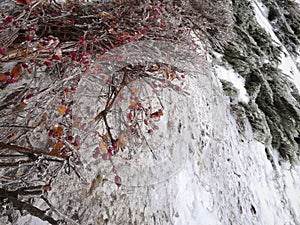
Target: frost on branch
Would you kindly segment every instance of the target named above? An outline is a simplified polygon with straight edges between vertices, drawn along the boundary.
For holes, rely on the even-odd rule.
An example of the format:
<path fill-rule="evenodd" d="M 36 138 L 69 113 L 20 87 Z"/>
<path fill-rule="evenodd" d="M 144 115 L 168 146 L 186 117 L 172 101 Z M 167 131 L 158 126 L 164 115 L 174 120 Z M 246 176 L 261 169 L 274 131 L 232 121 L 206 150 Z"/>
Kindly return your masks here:
<path fill-rule="evenodd" d="M 76 174 L 78 180 L 86 180 L 82 166 L 92 167 L 96 160 L 101 160 L 101 167 L 92 169 L 98 170 L 119 187 L 123 185 L 146 185 L 160 180 L 171 175 L 174 169 L 171 165 L 181 165 L 187 153 L 176 150 L 172 151 L 172 137 L 166 138 L 160 133 L 170 125 L 180 127 L 180 121 L 175 112 L 168 110 L 168 105 L 176 106 L 176 101 L 188 99 L 188 90 L 184 90 L 185 77 L 195 75 L 204 64 L 199 63 L 190 34 L 195 33 L 204 42 L 208 36 L 212 44 L 221 45 L 230 27 L 230 16 L 226 14 L 227 2 L 219 4 L 220 10 L 208 1 L 163 1 L 137 0 L 109 1 L 101 3 L 79 3 L 68 0 L 63 4 L 48 0 L 30 1 L 1 1 L 2 13 L 0 23 L 0 86 L 1 90 L 0 121 L 1 186 L 11 194 L 27 190 L 16 200 L 28 203 L 30 196 L 41 197 L 52 212 L 56 211 L 46 198 L 53 184 L 60 179 L 61 174 Z M 153 181 L 137 175 L 141 171 L 153 175 Z M 43 217 L 42 212 L 34 210 L 29 212 L 53 222 L 49 217 Z M 150 160 L 148 166 L 142 165 L 142 159 Z M 57 212 L 53 218 L 61 219 L 62 215 Z M 157 168 L 166 168 L 159 175 Z M 16 204 L 15 208 L 19 210 L 22 204 Z M 2 196 L 1 201 L 8 200 Z M 178 147 L 182 140 L 178 139 Z"/>
<path fill-rule="evenodd" d="M 176 112 L 176 104 L 180 101 L 188 101 L 190 94 L 184 87 L 185 79 L 183 73 L 192 76 L 202 76 L 199 72 L 206 65 L 197 63 L 203 60 L 201 56 L 197 55 L 194 49 L 187 45 L 182 44 L 181 46 L 172 43 L 161 41 L 142 41 L 137 43 L 130 43 L 115 49 L 104 55 L 95 68 L 104 68 L 100 71 L 92 71 L 80 81 L 75 99 L 74 113 L 81 118 L 77 128 L 74 128 L 74 132 L 81 136 L 82 144 L 82 156 L 87 164 L 98 173 L 104 174 L 109 177 L 115 174 L 121 177 L 125 186 L 142 186 L 156 183 L 167 179 L 177 171 L 187 159 L 188 149 L 179 147 L 185 142 L 184 136 L 180 137 L 176 131 L 173 136 L 165 137 L 166 129 L 176 129 L 186 118 Z M 106 59 L 110 59 L 108 67 Z M 116 60 L 111 60 L 113 56 Z M 80 129 L 84 126 L 84 130 Z"/>

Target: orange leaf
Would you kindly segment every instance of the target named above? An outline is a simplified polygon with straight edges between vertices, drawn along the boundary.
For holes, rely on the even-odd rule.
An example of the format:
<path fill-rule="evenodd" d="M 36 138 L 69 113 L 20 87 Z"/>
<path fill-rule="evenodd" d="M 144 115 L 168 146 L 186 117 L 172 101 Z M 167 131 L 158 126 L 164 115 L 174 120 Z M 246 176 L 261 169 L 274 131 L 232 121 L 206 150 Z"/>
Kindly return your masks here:
<path fill-rule="evenodd" d="M 109 19 L 109 18 L 113 18 L 113 16 L 109 13 L 104 11 L 100 14 L 102 14 L 102 16 Z"/>
<path fill-rule="evenodd" d="M 123 131 L 120 135 L 119 139 L 116 144 L 117 144 L 117 147 L 121 148 L 125 146 L 127 143 L 126 136 L 125 138 L 125 134 Z"/>
<path fill-rule="evenodd" d="M 1 81 L 5 82 L 7 80 L 7 76 L 5 74 L 1 73 L 0 74 L 0 82 L 3 82 Z"/>
<path fill-rule="evenodd" d="M 64 145 L 61 141 L 58 141 L 55 145 L 54 149 L 52 149 L 50 153 L 51 155 L 58 156 L 59 155 L 59 151 L 61 150 Z"/>
<path fill-rule="evenodd" d="M 108 134 L 105 134 L 101 136 L 101 137 L 104 142 L 108 142 L 109 140 Z"/>
<path fill-rule="evenodd" d="M 135 96 L 138 92 L 138 89 L 136 88 L 132 88 L 131 91 Z"/>
<path fill-rule="evenodd" d="M 63 128 L 59 126 L 53 126 L 53 130 L 57 133 L 58 137 L 62 137 L 63 135 Z"/>
<path fill-rule="evenodd" d="M 20 104 L 21 107 L 26 107 L 27 105 L 28 104 L 23 101 L 21 101 Z"/>
<path fill-rule="evenodd" d="M 144 119 L 144 124 L 147 125 L 148 125 L 148 120 Z"/>
<path fill-rule="evenodd" d="M 11 73 L 13 77 L 17 78 L 22 74 L 23 70 L 21 65 L 17 65 L 12 69 Z"/>
<path fill-rule="evenodd" d="M 47 114 L 45 112 L 42 117 L 42 122 L 45 122 L 47 119 Z"/>
<path fill-rule="evenodd" d="M 162 115 L 163 117 L 163 112 L 160 108 L 158 111 L 151 114 L 150 113 L 150 118 L 157 119 L 159 119 Z"/>
<path fill-rule="evenodd" d="M 107 153 L 108 149 L 107 145 L 100 140 L 99 142 L 99 146 L 102 152 L 102 154 L 103 154 Z"/>
<path fill-rule="evenodd" d="M 59 114 L 63 115 L 64 113 L 65 115 L 66 110 L 67 110 L 65 106 L 61 105 L 63 106 L 58 107 L 58 110 Z"/>
<path fill-rule="evenodd" d="M 125 31 L 121 33 L 124 35 L 122 36 L 130 36 L 130 33 Z"/>
<path fill-rule="evenodd" d="M 160 69 L 160 65 L 158 64 L 154 64 L 156 65 L 152 65 L 149 69 L 149 71 L 153 73 L 154 72 L 159 70 Z"/>
<path fill-rule="evenodd" d="M 16 134 L 12 134 L 7 137 L 10 141 L 11 141 L 15 140 L 16 136 Z"/>
<path fill-rule="evenodd" d="M 165 66 L 164 65 L 164 70 L 166 78 L 169 78 L 169 69 Z"/>
<path fill-rule="evenodd" d="M 28 73 L 32 73 L 33 71 L 33 69 L 31 68 L 27 68 Z"/>
<path fill-rule="evenodd" d="M 130 106 L 131 109 L 136 109 L 137 107 L 137 102 L 135 101 L 133 102 L 131 102 L 130 104 L 131 108 Z"/>
<path fill-rule="evenodd" d="M 177 78 L 175 74 L 175 71 L 173 69 L 170 73 L 170 79 L 173 80 Z"/>

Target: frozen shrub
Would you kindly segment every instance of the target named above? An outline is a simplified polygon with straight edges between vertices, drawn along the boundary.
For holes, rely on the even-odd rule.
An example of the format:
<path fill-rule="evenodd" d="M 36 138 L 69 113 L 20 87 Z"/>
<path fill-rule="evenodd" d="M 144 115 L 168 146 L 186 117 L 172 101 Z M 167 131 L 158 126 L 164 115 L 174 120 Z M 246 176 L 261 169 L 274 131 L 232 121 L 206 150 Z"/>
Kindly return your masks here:
<path fill-rule="evenodd" d="M 159 94 L 165 89 L 181 92 L 180 85 L 185 76 L 180 69 L 171 64 L 153 61 L 142 64 L 127 64 L 102 79 L 99 85 L 98 111 L 93 120 L 88 121 L 79 113 L 74 112 L 74 104 L 81 93 L 77 92 L 78 83 L 86 76 L 92 74 L 103 74 L 102 69 L 96 65 L 98 61 L 105 62 L 108 68 L 121 59 L 109 58 L 109 53 L 121 46 L 142 41 L 161 41 L 193 47 L 192 33 L 198 36 L 204 43 L 207 39 L 212 45 L 222 46 L 229 37 L 231 26 L 231 17 L 228 1 L 177 1 L 133 0 L 89 2 L 69 1 L 62 3 L 50 0 L 39 1 L 20 0 L 16 1 L 1 1 L 0 40 L 0 72 L 1 102 L 0 107 L 1 191 L 9 197 L 0 196 L 1 201 L 12 201 L 16 209 L 26 208 L 31 213 L 54 224 L 59 223 L 31 204 L 29 196 L 41 197 L 48 204 L 46 196 L 60 173 L 76 173 L 80 179 L 81 175 L 77 167 L 82 163 L 79 151 L 84 140 L 81 134 L 94 132 L 98 145 L 91 154 L 91 158 L 109 161 L 122 150 L 129 159 L 135 152 L 135 148 L 148 136 L 153 136 L 159 127 L 157 123 L 165 113 Z M 122 185 L 122 179 L 114 168 L 116 186 Z M 156 96 L 155 100 L 149 100 L 146 95 Z M 91 130 L 97 125 L 101 129 Z"/>

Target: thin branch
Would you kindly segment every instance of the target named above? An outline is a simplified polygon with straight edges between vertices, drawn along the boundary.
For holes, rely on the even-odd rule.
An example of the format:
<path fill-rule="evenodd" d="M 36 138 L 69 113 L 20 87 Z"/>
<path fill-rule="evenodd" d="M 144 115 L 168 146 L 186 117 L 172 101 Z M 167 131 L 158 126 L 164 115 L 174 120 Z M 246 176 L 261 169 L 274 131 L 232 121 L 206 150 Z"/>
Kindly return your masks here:
<path fill-rule="evenodd" d="M 3 142 L 0 142 L 0 147 L 3 148 L 9 149 L 11 150 L 20 152 L 28 154 L 34 154 L 43 155 L 56 158 L 60 158 L 64 159 L 65 158 L 59 155 L 55 155 L 55 156 L 51 154 L 51 153 L 44 150 L 40 150 L 28 148 L 15 145 L 8 144 Z"/>
<path fill-rule="evenodd" d="M 39 218 L 44 221 L 48 221 L 50 224 L 55 225 L 59 225 L 60 221 L 56 220 L 51 217 L 47 215 L 46 216 L 46 211 L 44 211 L 36 207 L 29 203 L 25 202 L 22 201 L 18 199 L 18 190 L 14 191 L 9 191 L 2 188 L 0 188 L 0 197 L 3 198 L 8 198 L 8 199 L 13 205 L 13 207 L 21 211 L 24 210 L 25 210 L 30 213 L 30 214 Z"/>

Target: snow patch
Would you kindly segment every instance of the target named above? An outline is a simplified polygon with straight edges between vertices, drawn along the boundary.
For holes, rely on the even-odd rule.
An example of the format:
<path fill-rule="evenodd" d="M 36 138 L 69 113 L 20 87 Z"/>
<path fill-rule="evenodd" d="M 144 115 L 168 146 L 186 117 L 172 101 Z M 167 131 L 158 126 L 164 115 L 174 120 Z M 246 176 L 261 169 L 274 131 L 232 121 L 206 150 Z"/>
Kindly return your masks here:
<path fill-rule="evenodd" d="M 249 97 L 245 88 L 245 81 L 243 77 L 242 77 L 232 69 L 233 68 L 228 69 L 222 66 L 215 66 L 215 70 L 219 79 L 221 80 L 225 80 L 232 83 L 235 88 L 238 89 L 239 93 L 238 100 L 241 102 L 248 103 L 249 101 Z"/>
<path fill-rule="evenodd" d="M 297 67 L 297 61 L 293 60 L 289 53 L 288 53 L 286 49 L 284 49 L 284 53 L 281 54 L 281 64 L 279 64 L 278 68 L 281 69 L 284 74 L 288 76 L 288 78 L 292 79 L 294 82 L 299 92 L 300 90 L 300 72 L 298 68 Z"/>
<path fill-rule="evenodd" d="M 30 215 L 25 215 L 27 216 L 21 217 L 19 218 L 16 225 L 49 225 L 49 223 L 38 218 Z"/>

